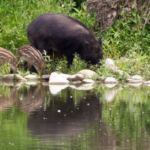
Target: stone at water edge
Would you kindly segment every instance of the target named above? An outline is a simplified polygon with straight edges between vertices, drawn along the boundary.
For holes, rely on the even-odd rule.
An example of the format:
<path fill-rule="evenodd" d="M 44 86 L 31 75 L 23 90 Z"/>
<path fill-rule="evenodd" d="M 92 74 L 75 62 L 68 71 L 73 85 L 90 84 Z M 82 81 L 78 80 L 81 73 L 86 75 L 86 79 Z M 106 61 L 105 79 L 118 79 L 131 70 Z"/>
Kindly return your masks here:
<path fill-rule="evenodd" d="M 62 76 L 55 72 L 51 73 L 49 80 L 49 84 L 69 84 L 69 81 L 66 79 L 62 77 Z"/>
<path fill-rule="evenodd" d="M 60 73 L 59 75 L 66 79 L 72 75 Z"/>
<path fill-rule="evenodd" d="M 143 81 L 144 84 L 150 84 L 150 80 L 148 81 Z"/>
<path fill-rule="evenodd" d="M 42 82 L 42 85 L 45 86 L 49 86 L 49 83 L 47 82 Z"/>
<path fill-rule="evenodd" d="M 142 80 L 142 77 L 138 75 L 135 75 L 131 77 L 131 79 L 136 80 Z"/>
<path fill-rule="evenodd" d="M 36 85 L 40 82 L 33 81 L 29 81 L 24 83 L 27 85 Z"/>
<path fill-rule="evenodd" d="M 9 75 L 5 75 L 1 77 L 1 80 L 6 80 L 10 81 L 14 80 L 15 75 L 13 74 L 7 74 Z"/>
<path fill-rule="evenodd" d="M 43 75 L 42 74 L 41 79 L 45 80 L 49 80 L 50 76 L 51 75 Z"/>
<path fill-rule="evenodd" d="M 117 70 L 118 69 L 115 65 L 114 61 L 112 59 L 108 58 L 105 60 L 105 67 L 112 70 Z"/>
<path fill-rule="evenodd" d="M 28 81 L 20 75 L 19 74 L 15 74 L 14 78 L 17 78 L 15 79 L 25 82 Z"/>
<path fill-rule="evenodd" d="M 148 86 L 149 88 L 150 84 L 150 80 L 146 81 L 143 81 L 144 85 Z"/>
<path fill-rule="evenodd" d="M 80 71 L 76 74 L 81 74 L 85 76 L 89 76 L 87 77 L 91 78 L 95 76 L 97 76 L 99 75 L 95 72 L 91 70 L 87 69 L 84 69 Z"/>
<path fill-rule="evenodd" d="M 22 85 L 23 84 L 25 83 L 21 81 L 17 81 L 19 82 L 15 83 L 15 87 L 18 87 Z"/>
<path fill-rule="evenodd" d="M 88 83 L 90 84 L 84 84 L 76 85 L 72 85 L 68 86 L 70 87 L 77 90 L 92 90 L 94 88 L 93 85 L 95 83 Z"/>
<path fill-rule="evenodd" d="M 24 77 L 26 79 L 34 80 L 38 80 L 40 78 L 36 75 L 34 75 L 30 74 Z"/>
<path fill-rule="evenodd" d="M 82 84 L 82 81 L 70 81 L 70 84 L 73 85 L 78 85 Z"/>
<path fill-rule="evenodd" d="M 72 81 L 70 82 L 77 81 L 82 81 L 84 79 L 84 75 L 80 74 L 74 74 L 76 75 L 72 75 L 67 78 L 67 80 Z"/>
<path fill-rule="evenodd" d="M 142 83 L 143 81 L 144 80 L 140 80 L 130 79 L 125 80 L 130 83 Z"/>
<path fill-rule="evenodd" d="M 111 102 L 114 98 L 117 93 L 118 93 L 118 89 L 113 89 L 115 90 L 107 91 L 106 91 L 105 95 L 105 99 L 107 102 Z"/>
<path fill-rule="evenodd" d="M 100 81 L 104 81 L 106 79 L 102 76 L 100 77 L 98 77 L 99 82 Z"/>
<path fill-rule="evenodd" d="M 111 77 L 107 77 L 105 80 L 105 83 L 118 83 L 118 80 L 114 79 L 116 78 Z"/>
<path fill-rule="evenodd" d="M 142 81 L 141 83 L 137 82 L 139 83 L 126 83 L 131 86 L 138 87 L 142 85 Z"/>
<path fill-rule="evenodd" d="M 49 85 L 49 90 L 52 95 L 56 95 L 62 90 L 68 87 L 68 85 Z"/>
<path fill-rule="evenodd" d="M 105 83 L 105 86 L 109 88 L 111 88 L 115 87 L 118 83 Z"/>
<path fill-rule="evenodd" d="M 15 85 L 13 80 L 4 80 L 0 82 L 5 86 L 14 86 Z"/>
<path fill-rule="evenodd" d="M 95 81 L 90 79 L 85 79 L 81 82 L 86 83 L 95 83 Z"/>

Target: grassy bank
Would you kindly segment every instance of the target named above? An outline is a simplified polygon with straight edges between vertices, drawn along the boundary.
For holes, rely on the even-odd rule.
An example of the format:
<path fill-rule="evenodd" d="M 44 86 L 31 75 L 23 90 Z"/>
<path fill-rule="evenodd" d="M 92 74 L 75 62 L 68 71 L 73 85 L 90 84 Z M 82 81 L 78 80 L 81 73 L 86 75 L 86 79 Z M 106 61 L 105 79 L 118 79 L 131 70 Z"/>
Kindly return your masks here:
<path fill-rule="evenodd" d="M 113 27 L 108 31 L 104 31 L 97 29 L 94 31 L 96 35 L 102 34 L 103 38 L 103 43 L 104 59 L 109 57 L 115 60 L 118 67 L 122 70 L 127 72 L 131 75 L 138 74 L 144 76 L 144 78 L 148 79 L 150 74 L 149 70 L 150 70 L 149 64 L 150 46 L 150 36 L 149 32 L 150 30 L 150 26 L 148 25 L 142 30 L 143 25 L 140 17 L 134 9 L 128 16 L 124 16 L 123 11 L 119 20 L 116 20 Z M 95 20 L 95 16 L 88 15 L 85 19 L 86 10 L 86 6 L 83 5 L 82 9 L 79 10 L 75 8 L 75 3 L 71 0 L 64 1 L 58 0 L 60 1 L 52 0 L 42 0 L 44 1 L 36 0 L 9 0 L 11 1 L 5 0 L 0 0 L 0 17 L 1 15 L 0 24 L 0 47 L 2 47 L 11 50 L 16 56 L 16 52 L 19 47 L 26 44 L 29 44 L 27 39 L 26 32 L 28 24 L 35 18 L 41 14 L 46 13 L 57 13 L 69 15 L 76 18 L 85 24 L 90 28 L 94 25 Z M 73 74 L 82 69 L 86 68 L 87 66 L 93 70 L 98 72 L 98 74 L 106 77 L 114 75 L 118 78 L 122 78 L 121 76 L 115 75 L 110 71 L 105 68 L 103 64 L 101 68 L 94 67 L 79 59 L 79 57 L 75 57 L 74 63 L 70 69 L 67 69 L 66 61 L 64 64 L 64 57 L 59 63 L 55 62 L 49 63 L 50 61 L 48 59 L 52 59 L 47 57 L 47 65 L 50 72 L 56 69 L 61 71 L 67 73 Z M 123 63 L 118 61 L 120 56 L 124 56 L 134 61 Z M 144 14 L 144 8 L 143 11 Z"/>

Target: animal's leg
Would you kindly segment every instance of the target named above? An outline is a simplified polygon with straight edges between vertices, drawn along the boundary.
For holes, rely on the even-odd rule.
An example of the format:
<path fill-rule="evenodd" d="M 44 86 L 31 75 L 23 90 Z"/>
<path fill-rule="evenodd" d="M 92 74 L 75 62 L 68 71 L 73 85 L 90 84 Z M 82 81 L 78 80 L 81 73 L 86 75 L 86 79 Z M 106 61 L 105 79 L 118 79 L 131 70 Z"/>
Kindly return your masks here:
<path fill-rule="evenodd" d="M 68 63 L 68 68 L 71 66 L 73 61 L 74 55 L 73 54 L 71 55 L 66 55 Z"/>
<path fill-rule="evenodd" d="M 28 64 L 28 70 L 30 70 L 32 65 L 29 61 Z"/>
<path fill-rule="evenodd" d="M 35 45 L 37 50 L 38 49 L 41 53 L 43 56 L 43 51 L 46 50 L 46 43 L 44 41 L 38 40 L 37 41 Z"/>

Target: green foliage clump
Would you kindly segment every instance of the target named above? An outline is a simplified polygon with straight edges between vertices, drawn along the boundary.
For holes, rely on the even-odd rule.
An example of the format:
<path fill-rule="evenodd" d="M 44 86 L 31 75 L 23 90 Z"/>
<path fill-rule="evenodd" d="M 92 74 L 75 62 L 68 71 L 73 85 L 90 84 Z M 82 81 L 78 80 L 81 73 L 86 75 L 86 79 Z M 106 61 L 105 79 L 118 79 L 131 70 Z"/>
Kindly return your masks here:
<path fill-rule="evenodd" d="M 65 73 L 74 74 L 80 71 L 81 70 L 86 68 L 88 64 L 83 60 L 80 59 L 79 55 L 75 54 L 74 60 L 72 65 L 68 68 L 68 63 L 66 57 L 64 56 L 61 58 L 55 58 L 55 60 L 52 56 L 52 58 L 49 56 L 48 56 L 46 51 L 44 51 L 44 59 L 46 63 L 47 67 L 47 71 L 45 72 L 49 73 L 57 70 L 57 71 Z"/>
<path fill-rule="evenodd" d="M 0 77 L 4 75 L 9 74 L 11 69 L 10 68 L 10 64 L 4 63 L 6 64 L 0 65 Z"/>
<path fill-rule="evenodd" d="M 150 61 L 148 56 L 143 54 L 138 54 L 134 52 L 133 53 L 129 53 L 131 54 L 127 56 L 129 56 L 128 59 L 129 57 L 128 61 L 116 61 L 116 64 L 122 71 L 127 72 L 132 76 L 136 74 L 141 76 L 144 78 L 142 79 L 149 80 L 150 78 L 150 67 L 149 63 Z"/>
<path fill-rule="evenodd" d="M 76 7 L 81 7 L 81 4 L 87 0 L 74 0 L 75 4 L 76 2 Z"/>
<path fill-rule="evenodd" d="M 103 76 L 105 78 L 109 77 L 113 77 L 123 81 L 127 79 L 128 78 L 127 73 L 131 76 L 135 75 L 139 75 L 143 77 L 144 80 L 149 80 L 150 78 L 150 67 L 149 63 L 150 61 L 148 56 L 143 54 L 138 54 L 134 52 L 131 51 L 130 55 L 128 52 L 128 59 L 124 61 L 122 61 L 118 59 L 114 60 L 115 64 L 116 65 L 118 69 L 123 71 L 123 73 L 121 76 L 120 74 L 105 67 L 105 60 L 102 61 L 102 66 L 95 71 L 100 75 L 98 76 Z"/>
<path fill-rule="evenodd" d="M 124 12 L 121 13 L 121 17 L 119 19 L 115 20 L 114 25 L 107 32 L 103 32 L 103 44 L 104 58 L 112 58 L 115 62 L 117 67 L 121 70 L 128 73 L 128 74 L 132 76 L 136 74 L 141 75 L 144 79 L 148 80 L 150 75 L 150 68 L 149 64 L 150 60 L 149 58 L 150 52 L 150 40 L 149 27 L 146 23 L 145 29 L 144 26 L 144 22 L 139 14 L 138 14 L 136 9 L 132 9 L 132 13 L 124 16 Z M 122 80 L 127 78 L 127 76 L 117 74 L 106 68 L 105 67 L 104 62 L 103 60 L 101 68 L 98 68 L 97 73 L 98 71 L 98 74 L 105 77 L 105 78 L 109 76 L 113 76 L 117 78 Z M 123 56 L 126 57 L 130 60 L 126 61 L 120 61 L 119 58 Z"/>
<path fill-rule="evenodd" d="M 103 35 L 103 46 L 105 53 L 105 55 L 106 57 L 117 58 L 121 56 L 126 56 L 127 52 L 130 51 L 138 53 L 143 53 L 149 55 L 150 55 L 150 40 L 149 27 L 147 27 L 143 29 L 143 24 L 145 23 L 141 21 L 142 19 L 140 15 L 138 14 L 136 9 L 133 9 L 131 14 L 125 15 L 124 16 L 124 12 L 121 13 L 121 17 L 115 21 L 113 26 L 110 28 L 108 32 L 104 32 Z"/>

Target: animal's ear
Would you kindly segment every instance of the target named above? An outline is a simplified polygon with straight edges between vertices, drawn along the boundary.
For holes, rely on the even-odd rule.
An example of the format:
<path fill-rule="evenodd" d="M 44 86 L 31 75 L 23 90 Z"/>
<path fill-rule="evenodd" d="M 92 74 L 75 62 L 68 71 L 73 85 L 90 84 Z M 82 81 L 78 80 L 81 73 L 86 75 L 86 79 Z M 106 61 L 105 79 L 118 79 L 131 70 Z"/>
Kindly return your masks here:
<path fill-rule="evenodd" d="M 102 45 L 102 37 L 101 35 L 98 41 L 101 47 Z"/>

